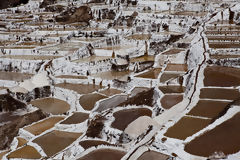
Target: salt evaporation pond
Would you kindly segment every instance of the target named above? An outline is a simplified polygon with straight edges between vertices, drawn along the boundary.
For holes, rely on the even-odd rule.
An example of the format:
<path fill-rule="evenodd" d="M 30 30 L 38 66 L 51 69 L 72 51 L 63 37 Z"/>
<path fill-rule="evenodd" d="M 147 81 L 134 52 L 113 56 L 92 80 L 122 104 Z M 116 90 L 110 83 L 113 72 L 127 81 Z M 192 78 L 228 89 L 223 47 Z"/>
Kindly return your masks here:
<path fill-rule="evenodd" d="M 240 135 L 239 137 L 240 129 L 240 113 L 238 113 L 230 119 L 217 126 L 213 129 L 202 134 L 194 139 L 189 143 L 185 146 L 184 150 L 189 153 L 195 155 L 206 157 L 210 156 L 211 155 L 215 152 L 219 152 L 220 151 L 227 155 L 239 152 L 240 148 Z"/>
<path fill-rule="evenodd" d="M 29 126 L 25 127 L 24 126 L 24 130 L 25 130 L 33 134 L 34 135 L 38 135 L 47 130 L 55 126 L 55 124 L 64 119 L 64 117 L 51 117 L 46 119 L 42 121 L 41 121 Z"/>
<path fill-rule="evenodd" d="M 122 151 L 114 149 L 99 149 L 95 150 L 80 158 L 77 160 L 120 160 L 126 153 Z"/>
<path fill-rule="evenodd" d="M 60 123 L 61 124 L 76 124 L 84 122 L 87 118 L 88 120 L 89 115 L 88 113 L 78 112 L 74 112 L 72 115 Z"/>
<path fill-rule="evenodd" d="M 26 145 L 28 146 L 25 146 L 21 148 L 16 150 L 8 155 L 7 158 L 15 158 L 30 159 L 40 159 L 41 157 L 40 153 L 38 153 L 38 152 L 34 147 L 30 146 Z"/>
<path fill-rule="evenodd" d="M 148 151 L 144 152 L 141 156 L 136 159 L 138 160 L 168 160 L 169 156 L 155 151 Z"/>
<path fill-rule="evenodd" d="M 3 80 L 19 81 L 23 81 L 24 80 L 29 79 L 34 75 L 25 73 L 12 72 L 8 72 L 0 71 L 0 79 Z"/>
<path fill-rule="evenodd" d="M 137 77 L 144 78 L 153 79 L 157 79 L 159 74 L 160 74 L 161 70 L 161 68 L 156 68 L 152 69 L 148 71 L 136 76 Z"/>
<path fill-rule="evenodd" d="M 84 141 L 80 141 L 79 144 L 80 145 L 85 149 L 87 149 L 94 146 L 95 147 L 101 145 L 109 145 L 107 146 L 113 145 L 105 141 L 99 140 L 82 140 Z"/>
<path fill-rule="evenodd" d="M 101 100 L 102 99 L 107 98 L 106 96 L 96 93 L 92 93 L 94 94 L 88 94 L 81 96 L 79 102 L 80 100 L 80 105 L 82 106 L 84 110 L 92 110 L 94 107 L 97 101 Z"/>
<path fill-rule="evenodd" d="M 98 90 L 102 88 L 101 86 L 92 84 L 80 84 L 64 83 L 61 83 L 57 84 L 54 86 L 66 89 L 72 90 L 78 93 L 79 94 L 86 94 L 91 93 Z"/>
<path fill-rule="evenodd" d="M 200 91 L 200 98 L 215 99 L 222 99 L 231 100 L 235 100 L 240 97 L 240 91 L 239 93 L 238 89 L 234 89 L 222 88 L 202 88 Z"/>
<path fill-rule="evenodd" d="M 204 85 L 207 86 L 213 86 L 224 87 L 239 86 L 240 84 L 240 69 L 236 68 L 229 67 L 217 66 L 208 66 L 204 71 L 204 77 L 205 75 L 204 81 Z"/>
<path fill-rule="evenodd" d="M 43 99 L 38 99 L 30 102 L 30 104 L 32 104 L 34 106 L 39 108 L 45 112 L 54 114 L 54 115 L 66 113 L 70 108 L 70 105 L 66 102 L 62 100 L 54 98 L 41 98 Z"/>
<path fill-rule="evenodd" d="M 159 90 L 161 90 L 164 94 L 177 93 L 181 93 L 185 92 L 185 87 L 181 86 L 173 85 L 168 85 L 166 86 L 159 86 Z"/>
<path fill-rule="evenodd" d="M 54 130 L 41 136 L 36 138 L 33 142 L 38 144 L 44 151 L 47 155 L 48 156 L 50 157 L 54 155 L 64 149 L 71 144 L 79 137 L 83 134 L 81 133 L 77 133 L 67 132 Z"/>
<path fill-rule="evenodd" d="M 179 94 L 181 95 L 164 95 L 164 96 L 161 100 L 161 104 L 163 108 L 168 109 L 169 109 L 173 106 L 179 103 L 183 100 L 183 95 Z"/>
<path fill-rule="evenodd" d="M 227 106 L 230 102 L 219 101 L 211 100 L 199 100 L 199 101 L 195 107 L 187 114 L 189 115 L 198 116 L 202 117 L 213 118 L 217 117 Z"/>
<path fill-rule="evenodd" d="M 204 128 L 208 125 L 210 124 L 211 120 L 209 119 L 204 119 L 191 117 L 183 116 L 178 122 L 168 129 L 166 133 L 164 135 L 168 137 L 184 140 L 188 137 L 193 135 L 194 134 Z"/>
<path fill-rule="evenodd" d="M 151 117 L 152 115 L 152 111 L 150 109 L 144 108 L 138 108 L 134 109 L 126 109 L 115 112 L 113 115 L 115 119 L 113 123 L 110 125 L 114 128 L 116 128 L 120 130 L 124 131 L 124 130 L 128 125 L 129 124 L 133 121 L 137 119 L 138 117 L 143 116 L 147 116 Z"/>

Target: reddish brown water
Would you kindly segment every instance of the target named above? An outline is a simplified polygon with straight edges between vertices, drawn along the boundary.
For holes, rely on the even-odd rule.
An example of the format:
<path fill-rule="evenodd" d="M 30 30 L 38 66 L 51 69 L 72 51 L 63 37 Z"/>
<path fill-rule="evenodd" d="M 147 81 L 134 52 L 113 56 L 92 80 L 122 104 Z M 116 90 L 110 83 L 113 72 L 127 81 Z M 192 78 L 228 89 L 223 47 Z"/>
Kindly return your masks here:
<path fill-rule="evenodd" d="M 102 94 L 103 94 L 107 96 L 113 96 L 114 95 L 124 93 L 120 90 L 111 88 L 109 89 L 108 89 L 98 92 Z"/>
<path fill-rule="evenodd" d="M 54 115 L 58 114 L 62 114 L 67 112 L 70 108 L 70 106 L 67 102 L 54 98 L 41 98 L 43 99 L 38 99 L 30 102 L 30 104 L 32 104 L 34 106 L 39 108 L 45 112 L 54 114 Z"/>
<path fill-rule="evenodd" d="M 137 57 L 135 58 L 131 58 L 130 61 L 131 63 L 140 62 L 150 61 L 154 61 L 155 60 L 155 56 L 148 55 L 144 55 L 144 56 Z"/>
<path fill-rule="evenodd" d="M 204 85 L 207 86 L 218 86 L 222 87 L 239 86 L 240 84 L 240 69 L 228 67 L 216 66 L 210 66 L 205 69 L 204 74 L 205 78 L 204 79 Z"/>
<path fill-rule="evenodd" d="M 206 157 L 210 156 L 211 155 L 216 151 L 222 151 L 225 155 L 232 154 L 240 151 L 240 135 L 239 137 L 240 130 L 240 113 L 237 113 L 234 117 L 229 120 L 228 120 L 217 126 L 213 129 L 203 134 L 196 138 L 186 145 L 184 150 L 189 153 L 195 155 Z"/>
<path fill-rule="evenodd" d="M 99 101 L 99 105 L 97 109 L 96 108 L 96 112 L 100 112 L 108 109 L 117 107 L 118 105 L 126 101 L 127 99 L 127 95 L 117 95 L 111 98 L 109 98 L 100 102 Z"/>
<path fill-rule="evenodd" d="M 1 57 L 2 58 L 7 58 L 14 59 L 29 60 L 49 60 L 59 58 L 62 56 L 43 56 L 29 55 L 6 55 Z"/>
<path fill-rule="evenodd" d="M 94 94 L 89 94 L 81 96 L 79 102 L 80 100 L 80 105 L 82 106 L 84 110 L 92 110 L 94 107 L 97 101 L 101 100 L 102 99 L 107 98 L 107 97 L 97 93 L 92 93 Z"/>
<path fill-rule="evenodd" d="M 135 96 L 140 93 L 144 91 L 147 91 L 151 88 L 143 87 L 135 87 L 131 92 L 131 96 Z"/>
<path fill-rule="evenodd" d="M 62 122 L 59 124 L 76 124 L 81 123 L 87 119 L 88 119 L 89 115 L 90 114 L 79 112 L 74 112 L 76 113 L 72 113 L 74 114 L 72 115 Z"/>
<path fill-rule="evenodd" d="M 114 128 L 116 128 L 120 130 L 124 131 L 124 130 L 128 125 L 129 124 L 133 121 L 137 119 L 139 117 L 143 116 L 147 116 L 151 117 L 152 113 L 152 111 L 146 108 L 139 108 L 135 109 L 127 109 L 121 110 L 117 112 L 116 111 L 113 115 L 115 119 L 111 126 Z"/>
<path fill-rule="evenodd" d="M 207 119 L 202 119 L 190 117 L 186 117 L 181 118 L 174 126 L 170 127 L 164 135 L 168 137 L 184 140 L 188 137 L 191 136 L 197 132 L 204 128 L 209 124 L 210 124 L 211 120 Z"/>
<path fill-rule="evenodd" d="M 127 39 L 141 40 L 147 40 L 151 38 L 151 34 L 133 34 L 135 35 L 128 36 Z"/>
<path fill-rule="evenodd" d="M 222 59 L 235 58 L 240 58 L 240 55 L 210 55 L 210 58 L 213 59 Z"/>
<path fill-rule="evenodd" d="M 87 79 L 87 77 L 85 76 L 80 76 L 66 75 L 59 75 L 61 76 L 56 76 L 56 78 L 70 79 Z"/>
<path fill-rule="evenodd" d="M 153 79 L 157 79 L 160 72 L 161 72 L 161 68 L 155 68 L 153 69 L 152 69 L 146 72 L 136 76 L 137 77 L 146 78 Z"/>
<path fill-rule="evenodd" d="M 22 81 L 26 79 L 29 79 L 34 75 L 30 74 L 21 73 L 13 72 L 6 72 L 0 71 L 0 79 L 3 80 L 19 81 Z"/>
<path fill-rule="evenodd" d="M 165 71 L 178 71 L 185 72 L 189 69 L 188 68 L 187 64 L 173 64 L 169 63 L 165 69 Z"/>
<path fill-rule="evenodd" d="M 79 144 L 80 145 L 85 149 L 87 149 L 91 147 L 96 146 L 94 147 L 101 145 L 109 145 L 107 146 L 111 145 L 113 145 L 105 141 L 95 140 L 82 140 L 84 141 L 80 141 Z"/>
<path fill-rule="evenodd" d="M 239 43 L 233 44 L 234 43 L 229 43 L 217 42 L 219 43 L 216 43 L 212 44 L 214 43 L 209 44 L 209 47 L 212 48 L 216 49 L 225 48 L 240 48 L 240 44 Z"/>
<path fill-rule="evenodd" d="M 47 130 L 55 126 L 55 124 L 64 119 L 64 117 L 52 117 L 48 118 L 40 122 L 38 122 L 32 125 L 25 127 L 23 128 L 26 130 L 31 133 L 35 135 L 38 135 Z"/>
<path fill-rule="evenodd" d="M 8 155 L 7 158 L 16 158 L 31 159 L 40 159 L 41 157 L 41 156 L 37 151 L 36 149 L 31 146 L 23 146 L 25 147 L 16 150 Z"/>
<path fill-rule="evenodd" d="M 86 94 L 91 93 L 98 90 L 98 89 L 102 89 L 101 88 L 99 85 L 85 84 L 79 84 L 63 83 L 59 83 L 61 84 L 57 84 L 54 86 L 59 87 L 75 91 L 80 94 Z"/>
<path fill-rule="evenodd" d="M 170 85 L 166 86 L 159 86 L 159 88 L 164 94 L 173 93 L 181 93 L 185 92 L 185 87 L 181 86 L 173 86 L 175 85 L 171 86 L 173 85 L 169 86 Z"/>
<path fill-rule="evenodd" d="M 160 78 L 160 82 L 162 83 L 167 81 L 171 79 L 174 79 L 180 76 L 180 74 L 178 73 L 166 73 L 166 72 L 162 74 Z"/>
<path fill-rule="evenodd" d="M 175 15 L 190 16 L 203 16 L 207 15 L 208 12 L 203 12 L 189 11 L 177 11 L 171 14 Z"/>
<path fill-rule="evenodd" d="M 92 75 L 94 77 L 103 79 L 108 80 L 112 80 L 116 79 L 121 80 L 126 80 L 127 78 L 131 73 L 130 71 L 120 71 L 122 72 L 118 71 L 105 71 L 107 72 L 103 72 Z"/>
<path fill-rule="evenodd" d="M 74 142 L 78 137 L 82 135 L 81 133 L 73 133 L 69 132 L 59 131 L 54 130 L 33 140 L 34 143 L 36 143 L 41 146 L 44 151 L 47 155 L 48 156 L 52 156 L 57 153 L 59 152 Z"/>
<path fill-rule="evenodd" d="M 18 148 L 24 145 L 28 142 L 26 139 L 19 137 L 17 137 L 18 143 L 17 148 Z"/>
<path fill-rule="evenodd" d="M 144 152 L 141 156 L 136 159 L 138 160 L 168 160 L 169 156 L 155 151 L 148 151 Z"/>
<path fill-rule="evenodd" d="M 177 54 L 185 50 L 179 49 L 171 49 L 162 53 L 164 55 L 170 55 Z"/>
<path fill-rule="evenodd" d="M 218 116 L 220 112 L 224 110 L 224 109 L 229 103 L 230 102 L 217 101 L 203 100 L 199 100 L 199 101 L 195 107 L 187 114 L 190 115 L 199 116 L 203 117 L 214 118 Z"/>
<path fill-rule="evenodd" d="M 99 149 L 95 150 L 80 158 L 77 160 L 119 160 L 126 154 L 125 152 L 113 149 Z"/>
<path fill-rule="evenodd" d="M 217 99 L 235 100 L 238 98 L 240 98 L 240 94 L 238 90 L 239 89 L 232 89 L 216 88 L 202 88 L 200 91 L 200 98 Z"/>
<path fill-rule="evenodd" d="M 165 95 L 161 100 L 161 104 L 163 108 L 168 109 L 169 109 L 173 106 L 179 103 L 183 100 L 183 95 Z"/>

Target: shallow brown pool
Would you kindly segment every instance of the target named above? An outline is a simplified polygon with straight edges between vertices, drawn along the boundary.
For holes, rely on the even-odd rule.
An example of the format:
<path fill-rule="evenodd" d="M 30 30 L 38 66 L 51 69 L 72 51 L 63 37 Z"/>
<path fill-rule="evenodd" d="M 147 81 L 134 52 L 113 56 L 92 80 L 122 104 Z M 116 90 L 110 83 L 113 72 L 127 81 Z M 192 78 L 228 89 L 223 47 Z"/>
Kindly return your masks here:
<path fill-rule="evenodd" d="M 95 150 L 80 158 L 77 160 L 119 160 L 126 154 L 125 152 L 114 149 L 99 149 Z"/>
<path fill-rule="evenodd" d="M 51 156 L 50 157 L 59 152 L 71 144 L 79 137 L 83 134 L 81 133 L 75 133 L 60 131 L 55 130 L 39 137 L 32 141 L 35 143 L 36 143 L 41 146 L 44 151 L 47 155 L 47 156 Z"/>
<path fill-rule="evenodd" d="M 56 78 L 69 79 L 87 79 L 87 77 L 85 76 L 80 76 L 66 75 L 59 75 L 61 76 L 56 76 Z"/>
<path fill-rule="evenodd" d="M 3 80 L 19 81 L 23 81 L 24 80 L 29 79 L 34 75 L 30 74 L 22 73 L 12 72 L 8 72 L 0 71 L 0 79 Z"/>
<path fill-rule="evenodd" d="M 98 92 L 102 94 L 103 94 L 107 96 L 113 96 L 114 95 L 124 93 L 122 91 L 117 89 L 109 88 L 110 89 L 105 89 L 105 90 Z"/>
<path fill-rule="evenodd" d="M 79 102 L 80 100 L 80 105 L 82 106 L 84 110 L 92 110 L 94 107 L 97 101 L 101 100 L 102 99 L 107 98 L 106 96 L 96 93 L 92 93 L 94 94 L 88 94 L 81 96 Z"/>
<path fill-rule="evenodd" d="M 135 87 L 131 92 L 131 97 L 134 96 L 135 96 L 140 93 L 146 91 L 150 90 L 150 88 L 144 87 Z"/>
<path fill-rule="evenodd" d="M 173 106 L 179 103 L 183 100 L 183 95 L 181 94 L 179 95 L 165 95 L 161 100 L 161 104 L 163 108 L 168 109 L 169 109 Z"/>
<path fill-rule="evenodd" d="M 61 83 L 57 84 L 54 86 L 67 89 L 72 90 L 78 93 L 79 94 L 86 94 L 91 93 L 98 90 L 98 89 L 102 89 L 101 88 L 99 85 L 89 84 L 78 84 L 64 83 Z"/>
<path fill-rule="evenodd" d="M 76 124 L 81 123 L 87 119 L 88 119 L 89 115 L 89 114 L 81 112 L 74 112 L 76 113 L 72 113 L 74 114 L 72 115 L 62 122 L 59 124 Z"/>
<path fill-rule="evenodd" d="M 38 135 L 47 130 L 55 126 L 55 124 L 64 119 L 64 117 L 52 117 L 48 118 L 40 122 L 38 122 L 32 125 L 25 127 L 23 128 L 26 130 L 31 133 L 35 135 Z"/>
<path fill-rule="evenodd" d="M 129 71 L 120 71 L 122 72 L 118 71 L 105 71 L 107 72 L 103 72 L 91 75 L 94 77 L 103 79 L 108 80 L 112 80 L 116 79 L 121 80 L 127 80 L 127 77 L 132 73 Z"/>
<path fill-rule="evenodd" d="M 148 151 L 144 152 L 141 156 L 136 159 L 138 160 L 168 160 L 169 156 L 155 151 Z"/>
<path fill-rule="evenodd" d="M 150 109 L 144 108 L 138 108 L 136 109 L 127 109 L 121 110 L 117 112 L 116 111 L 113 115 L 115 119 L 111 126 L 114 128 L 116 128 L 120 130 L 124 131 L 127 126 L 133 121 L 137 119 L 139 117 L 143 116 L 147 116 L 151 117 L 152 115 L 152 111 Z"/>
<path fill-rule="evenodd" d="M 181 49 L 170 49 L 170 50 L 163 52 L 162 55 L 170 55 L 177 54 L 185 50 Z"/>
<path fill-rule="evenodd" d="M 85 149 L 87 149 L 94 146 L 105 145 L 109 145 L 107 146 L 113 145 L 105 141 L 97 140 L 82 140 L 84 141 L 80 141 L 79 144 L 80 145 Z"/>
<path fill-rule="evenodd" d="M 169 85 L 167 86 L 159 86 L 159 88 L 164 94 L 175 93 L 181 93 L 185 92 L 185 87 L 181 86 Z"/>
<path fill-rule="evenodd" d="M 226 43 L 219 41 L 219 43 L 210 43 L 209 46 L 211 48 L 217 49 L 216 48 L 218 49 L 221 48 L 219 49 L 224 48 L 240 48 L 240 44 L 238 43 Z"/>
<path fill-rule="evenodd" d="M 191 136 L 207 126 L 212 121 L 209 119 L 204 119 L 189 117 L 184 116 L 184 117 L 179 120 L 176 124 L 169 128 L 165 134 L 164 135 L 168 137 L 184 140 L 188 137 Z"/>
<path fill-rule="evenodd" d="M 59 58 L 62 56 L 43 56 L 29 55 L 6 55 L 1 57 L 0 58 L 18 59 L 25 60 L 49 60 Z"/>
<path fill-rule="evenodd" d="M 152 69 L 146 72 L 136 76 L 136 77 L 145 78 L 153 79 L 157 79 L 160 72 L 161 72 L 161 68 L 155 68 L 153 69 Z"/>
<path fill-rule="evenodd" d="M 202 88 L 200 91 L 200 98 L 217 99 L 235 100 L 238 98 L 240 98 L 240 94 L 238 90 L 239 89 L 232 89 L 216 88 Z"/>
<path fill-rule="evenodd" d="M 175 64 L 169 63 L 165 69 L 167 71 L 176 71 L 185 72 L 189 69 L 188 68 L 187 64 Z"/>
<path fill-rule="evenodd" d="M 160 78 L 160 82 L 163 83 L 171 79 L 174 79 L 180 76 L 182 74 L 176 73 L 166 73 L 166 72 L 162 74 Z"/>
<path fill-rule="evenodd" d="M 18 148 L 24 145 L 28 142 L 26 139 L 19 137 L 17 137 L 18 143 L 17 148 Z"/>
<path fill-rule="evenodd" d="M 40 159 L 41 157 L 41 156 L 35 148 L 31 146 L 23 146 L 25 147 L 16 150 L 8 155 L 7 158 L 15 158 L 30 159 Z"/>
<path fill-rule="evenodd" d="M 30 104 L 32 104 L 34 106 L 39 108 L 45 112 L 54 114 L 54 115 L 58 114 L 62 114 L 67 112 L 70 108 L 70 105 L 66 102 L 62 100 L 54 98 L 41 98 L 43 99 L 38 99 L 30 102 Z"/>
<path fill-rule="evenodd" d="M 155 57 L 156 56 L 147 55 L 142 56 L 133 58 L 130 59 L 131 64 L 132 63 L 139 62 L 151 61 L 154 61 Z"/>
<path fill-rule="evenodd" d="M 100 112 L 108 109 L 117 107 L 118 105 L 126 101 L 127 99 L 127 95 L 117 95 L 115 96 L 114 96 L 105 100 L 104 100 L 100 102 L 99 101 L 99 105 L 98 108 L 94 111 L 99 112 Z"/>
<path fill-rule="evenodd" d="M 240 130 L 240 113 L 237 113 L 234 117 L 229 120 L 228 120 L 217 126 L 213 129 L 203 134 L 196 138 L 186 145 L 184 150 L 189 153 L 195 155 L 206 157 L 210 156 L 211 155 L 216 151 L 220 151 L 224 153 L 225 155 L 232 154 L 240 151 L 240 135 L 239 137 Z"/>
<path fill-rule="evenodd" d="M 131 35 L 125 38 L 129 39 L 140 40 L 147 40 L 151 38 L 151 34 L 133 34 L 135 35 Z"/>
<path fill-rule="evenodd" d="M 199 116 L 203 117 L 214 118 L 218 116 L 220 112 L 222 112 L 224 109 L 229 103 L 229 102 L 218 101 L 208 100 L 199 100 L 199 101 L 195 107 L 187 114 L 190 115 Z"/>
<path fill-rule="evenodd" d="M 210 58 L 213 59 L 222 59 L 235 58 L 240 58 L 240 55 L 210 55 Z"/>
<path fill-rule="evenodd" d="M 239 86 L 240 84 L 240 69 L 228 67 L 216 66 L 209 66 L 205 69 L 204 74 L 205 78 L 204 79 L 204 85 L 207 86 L 215 86 L 224 87 Z"/>

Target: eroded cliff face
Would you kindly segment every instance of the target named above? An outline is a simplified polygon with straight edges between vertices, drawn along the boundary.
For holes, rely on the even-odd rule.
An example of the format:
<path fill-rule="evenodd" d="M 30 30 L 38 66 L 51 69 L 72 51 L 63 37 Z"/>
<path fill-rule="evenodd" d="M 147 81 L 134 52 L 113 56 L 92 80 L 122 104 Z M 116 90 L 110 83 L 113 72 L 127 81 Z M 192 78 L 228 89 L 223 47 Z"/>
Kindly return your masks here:
<path fill-rule="evenodd" d="M 0 150 L 2 150 L 7 149 L 12 142 L 13 138 L 18 134 L 20 128 L 21 128 L 32 123 L 40 120 L 46 117 L 47 115 L 40 110 L 31 111 L 29 112 L 25 103 L 16 99 L 12 96 L 11 96 L 10 92 L 6 92 L 6 93 L 0 95 Z"/>
<path fill-rule="evenodd" d="M 18 109 L 22 109 L 26 108 L 26 104 L 15 99 L 11 96 L 9 95 L 11 94 L 8 93 L 0 95 L 0 112 L 12 112 L 17 110 Z"/>
<path fill-rule="evenodd" d="M 0 9 L 4 9 L 8 8 L 15 7 L 21 4 L 27 4 L 29 0 L 1 0 L 0 7 Z"/>
<path fill-rule="evenodd" d="M 1 121 L 2 125 L 0 125 L 0 150 L 4 150 L 8 148 L 12 142 L 13 138 L 18 134 L 20 128 L 21 128 L 32 123 L 40 120 L 46 117 L 48 117 L 40 110 L 36 110 L 36 111 L 28 113 L 26 113 L 23 115 L 15 115 L 11 112 L 6 112 L 8 113 L 1 114 L 0 123 Z M 23 110 L 22 112 L 24 112 Z"/>
<path fill-rule="evenodd" d="M 66 11 L 62 12 L 62 13 L 54 19 L 58 22 L 64 23 L 68 23 L 81 22 L 89 23 L 89 20 L 93 19 L 92 12 L 91 13 L 91 8 L 87 6 L 82 6 L 78 8 L 71 8 Z"/>

